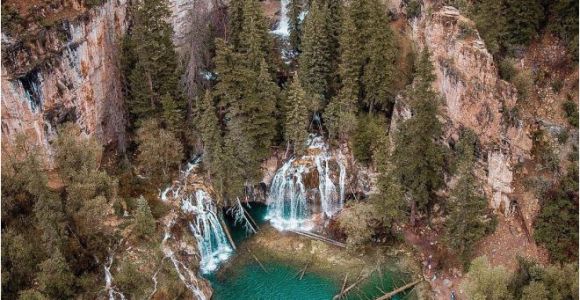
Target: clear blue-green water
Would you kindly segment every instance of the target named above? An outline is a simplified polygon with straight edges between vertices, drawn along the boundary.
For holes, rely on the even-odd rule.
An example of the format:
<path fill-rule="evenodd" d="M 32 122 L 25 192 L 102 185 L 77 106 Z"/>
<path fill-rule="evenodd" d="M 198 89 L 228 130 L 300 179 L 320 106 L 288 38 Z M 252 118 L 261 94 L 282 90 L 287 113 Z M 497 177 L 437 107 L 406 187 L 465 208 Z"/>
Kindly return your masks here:
<path fill-rule="evenodd" d="M 323 275 L 310 272 L 306 272 L 301 281 L 298 274 L 304 266 L 294 266 L 274 261 L 262 261 L 267 273 L 254 261 L 246 258 L 246 263 L 235 264 L 219 276 L 213 274 L 205 275 L 210 282 L 214 291 L 212 299 L 217 300 L 243 300 L 247 299 L 256 300 L 326 300 L 331 299 L 340 291 L 342 284 L 342 274 L 327 274 Z M 403 280 L 404 276 L 400 272 L 388 270 L 375 273 L 351 291 L 346 299 L 374 299 L 395 288 L 404 284 Z M 256 203 L 247 207 L 248 211 L 259 225 L 263 225 L 267 209 L 265 205 Z M 251 237 L 240 227 L 234 225 L 231 219 L 226 218 L 226 222 L 231 231 L 233 238 L 238 245 L 243 244 L 244 240 Z M 403 294 L 392 298 L 398 300 L 409 299 L 413 297 L 409 294 Z M 347 285 L 351 284 L 356 279 L 352 278 Z M 232 259 L 236 259 L 235 255 Z"/>

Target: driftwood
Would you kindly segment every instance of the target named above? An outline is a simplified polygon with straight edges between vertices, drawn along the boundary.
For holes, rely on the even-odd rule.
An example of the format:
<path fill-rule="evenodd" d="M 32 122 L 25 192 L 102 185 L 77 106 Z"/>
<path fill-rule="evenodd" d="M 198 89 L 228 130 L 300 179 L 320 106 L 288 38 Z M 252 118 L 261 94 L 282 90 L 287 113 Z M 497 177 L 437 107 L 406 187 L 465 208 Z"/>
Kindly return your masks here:
<path fill-rule="evenodd" d="M 242 210 L 243 209 L 245 214 L 250 221 L 254 227 L 257 232 L 259 230 L 259 228 L 256 222 L 248 211 L 246 211 L 242 206 Z"/>
<path fill-rule="evenodd" d="M 341 289 L 341 292 L 333 297 L 332 299 L 334 300 L 341 299 L 346 296 L 349 292 L 359 284 L 366 279 L 373 273 L 374 273 L 374 269 L 373 271 L 363 276 L 352 284 L 346 288 Z M 346 283 L 346 279 L 345 277 L 345 282 L 343 283 Z"/>
<path fill-rule="evenodd" d="M 346 286 L 346 285 L 348 278 L 348 272 L 345 276 L 345 278 L 344 278 L 342 286 L 340 292 L 341 290 L 341 294 L 343 292 Z"/>
<path fill-rule="evenodd" d="M 257 257 L 249 250 L 248 251 L 254 259 L 257 262 L 264 272 L 269 273 Z"/>
<path fill-rule="evenodd" d="M 377 300 L 385 300 L 390 299 L 397 294 L 406 290 L 416 285 L 422 281 L 423 280 L 419 279 L 396 289 L 388 293 L 386 293 L 382 296 L 378 298 L 374 299 Z"/>
<path fill-rule="evenodd" d="M 304 231 L 290 230 L 288 231 L 317 240 L 325 242 L 332 245 L 344 248 L 346 248 L 346 244 L 339 242 L 323 236 L 316 234 Z"/>
<path fill-rule="evenodd" d="M 234 250 L 236 249 L 236 246 L 234 241 L 232 237 L 228 227 L 223 220 L 223 218 L 221 214 L 220 213 L 218 218 L 220 223 L 223 228 L 224 232 L 225 232 L 228 239 Z"/>

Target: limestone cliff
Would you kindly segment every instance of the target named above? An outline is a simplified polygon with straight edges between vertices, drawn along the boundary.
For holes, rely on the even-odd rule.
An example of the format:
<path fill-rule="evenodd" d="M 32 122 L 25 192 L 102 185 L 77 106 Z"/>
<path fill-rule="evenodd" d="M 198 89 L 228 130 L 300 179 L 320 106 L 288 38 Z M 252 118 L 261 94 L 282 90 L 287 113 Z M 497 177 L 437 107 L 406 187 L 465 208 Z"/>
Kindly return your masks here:
<path fill-rule="evenodd" d="M 65 19 L 53 26 L 14 37 L 3 35 L 2 42 L 3 53 L 2 86 L 2 150 L 10 149 L 12 142 L 18 133 L 23 133 L 33 142 L 40 146 L 50 156 L 50 143 L 56 126 L 66 121 L 74 121 L 88 134 L 96 136 L 103 144 L 124 144 L 124 135 L 125 121 L 118 60 L 119 56 L 119 39 L 125 32 L 127 25 L 127 0 L 111 0 L 98 7 L 86 11 L 69 20 Z"/>
<path fill-rule="evenodd" d="M 435 7 L 423 8 L 420 16 L 412 22 L 412 36 L 418 48 L 428 47 L 436 75 L 434 86 L 443 98 L 442 116 L 445 120 L 445 135 L 448 143 L 453 143 L 457 141 L 459 131 L 463 126 L 472 129 L 478 136 L 482 145 L 479 158 L 479 173 L 485 185 L 485 189 L 491 207 L 508 214 L 510 207 L 510 200 L 509 196 L 512 192 L 513 166 L 530 155 L 531 141 L 528 131 L 521 120 L 510 120 L 509 113 L 516 104 L 517 92 L 513 86 L 500 78 L 492 56 L 487 50 L 472 21 L 462 16 L 456 8 L 445 6 L 439 8 Z M 403 112 L 404 105 L 397 105 L 398 111 Z"/>

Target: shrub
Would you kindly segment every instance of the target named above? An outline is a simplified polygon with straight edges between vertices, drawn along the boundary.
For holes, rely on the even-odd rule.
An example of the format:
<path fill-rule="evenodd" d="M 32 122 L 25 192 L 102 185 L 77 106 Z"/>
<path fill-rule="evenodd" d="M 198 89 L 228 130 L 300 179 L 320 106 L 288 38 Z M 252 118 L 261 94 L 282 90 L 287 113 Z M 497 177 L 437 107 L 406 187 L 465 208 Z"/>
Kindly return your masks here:
<path fill-rule="evenodd" d="M 573 127 L 578 127 L 579 125 L 578 107 L 576 103 L 569 97 L 567 101 L 563 103 L 563 109 L 565 113 L 565 115 L 570 125 L 575 126 Z"/>
<path fill-rule="evenodd" d="M 411 0 L 407 5 L 407 16 L 410 20 L 419 16 L 421 12 L 421 4 L 416 0 Z"/>
<path fill-rule="evenodd" d="M 522 70 L 516 74 L 513 78 L 512 82 L 516 88 L 518 92 L 518 100 L 523 101 L 527 99 L 532 91 L 533 87 L 533 78 L 532 74 L 530 70 Z"/>
<path fill-rule="evenodd" d="M 517 71 L 515 68 L 514 64 L 515 64 L 514 60 L 511 58 L 506 58 L 502 60 L 501 60 L 499 64 L 499 72 L 500 78 L 507 81 L 511 81 L 515 76 Z"/>

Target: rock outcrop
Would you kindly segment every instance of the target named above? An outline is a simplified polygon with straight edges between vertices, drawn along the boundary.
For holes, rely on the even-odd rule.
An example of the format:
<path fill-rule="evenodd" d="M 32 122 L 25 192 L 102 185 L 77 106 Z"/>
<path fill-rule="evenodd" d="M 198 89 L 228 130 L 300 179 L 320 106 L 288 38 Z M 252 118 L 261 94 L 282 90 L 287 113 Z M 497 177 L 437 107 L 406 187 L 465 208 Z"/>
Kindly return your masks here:
<path fill-rule="evenodd" d="M 472 129 L 479 137 L 481 145 L 479 161 L 484 170 L 477 174 L 486 174 L 482 181 L 486 184 L 485 189 L 491 207 L 508 214 L 510 205 L 510 192 L 512 194 L 513 166 L 529 156 L 532 143 L 527 130 L 521 120 L 511 118 L 510 114 L 516 103 L 517 91 L 511 84 L 499 78 L 498 71 L 492 56 L 487 50 L 472 21 L 462 16 L 456 8 L 448 6 L 439 8 L 433 7 L 429 9 L 423 8 L 421 16 L 413 22 L 413 38 L 419 48 L 427 47 L 431 53 L 431 57 L 436 76 L 434 87 L 442 96 L 444 102 L 442 114 L 446 120 L 446 136 L 450 141 L 457 138 L 459 130 L 464 127 Z"/>
<path fill-rule="evenodd" d="M 2 87 L 2 150 L 9 150 L 18 133 L 23 133 L 33 142 L 42 148 L 47 155 L 47 161 L 50 162 L 50 140 L 54 135 L 56 126 L 67 121 L 72 121 L 80 125 L 83 131 L 98 138 L 105 145 L 113 144 L 124 145 L 125 122 L 119 66 L 119 39 L 125 32 L 127 25 L 127 0 L 111 0 L 98 7 L 88 10 L 71 20 L 63 20 L 57 25 L 18 37 L 3 36 L 2 43 L 3 52 Z"/>

